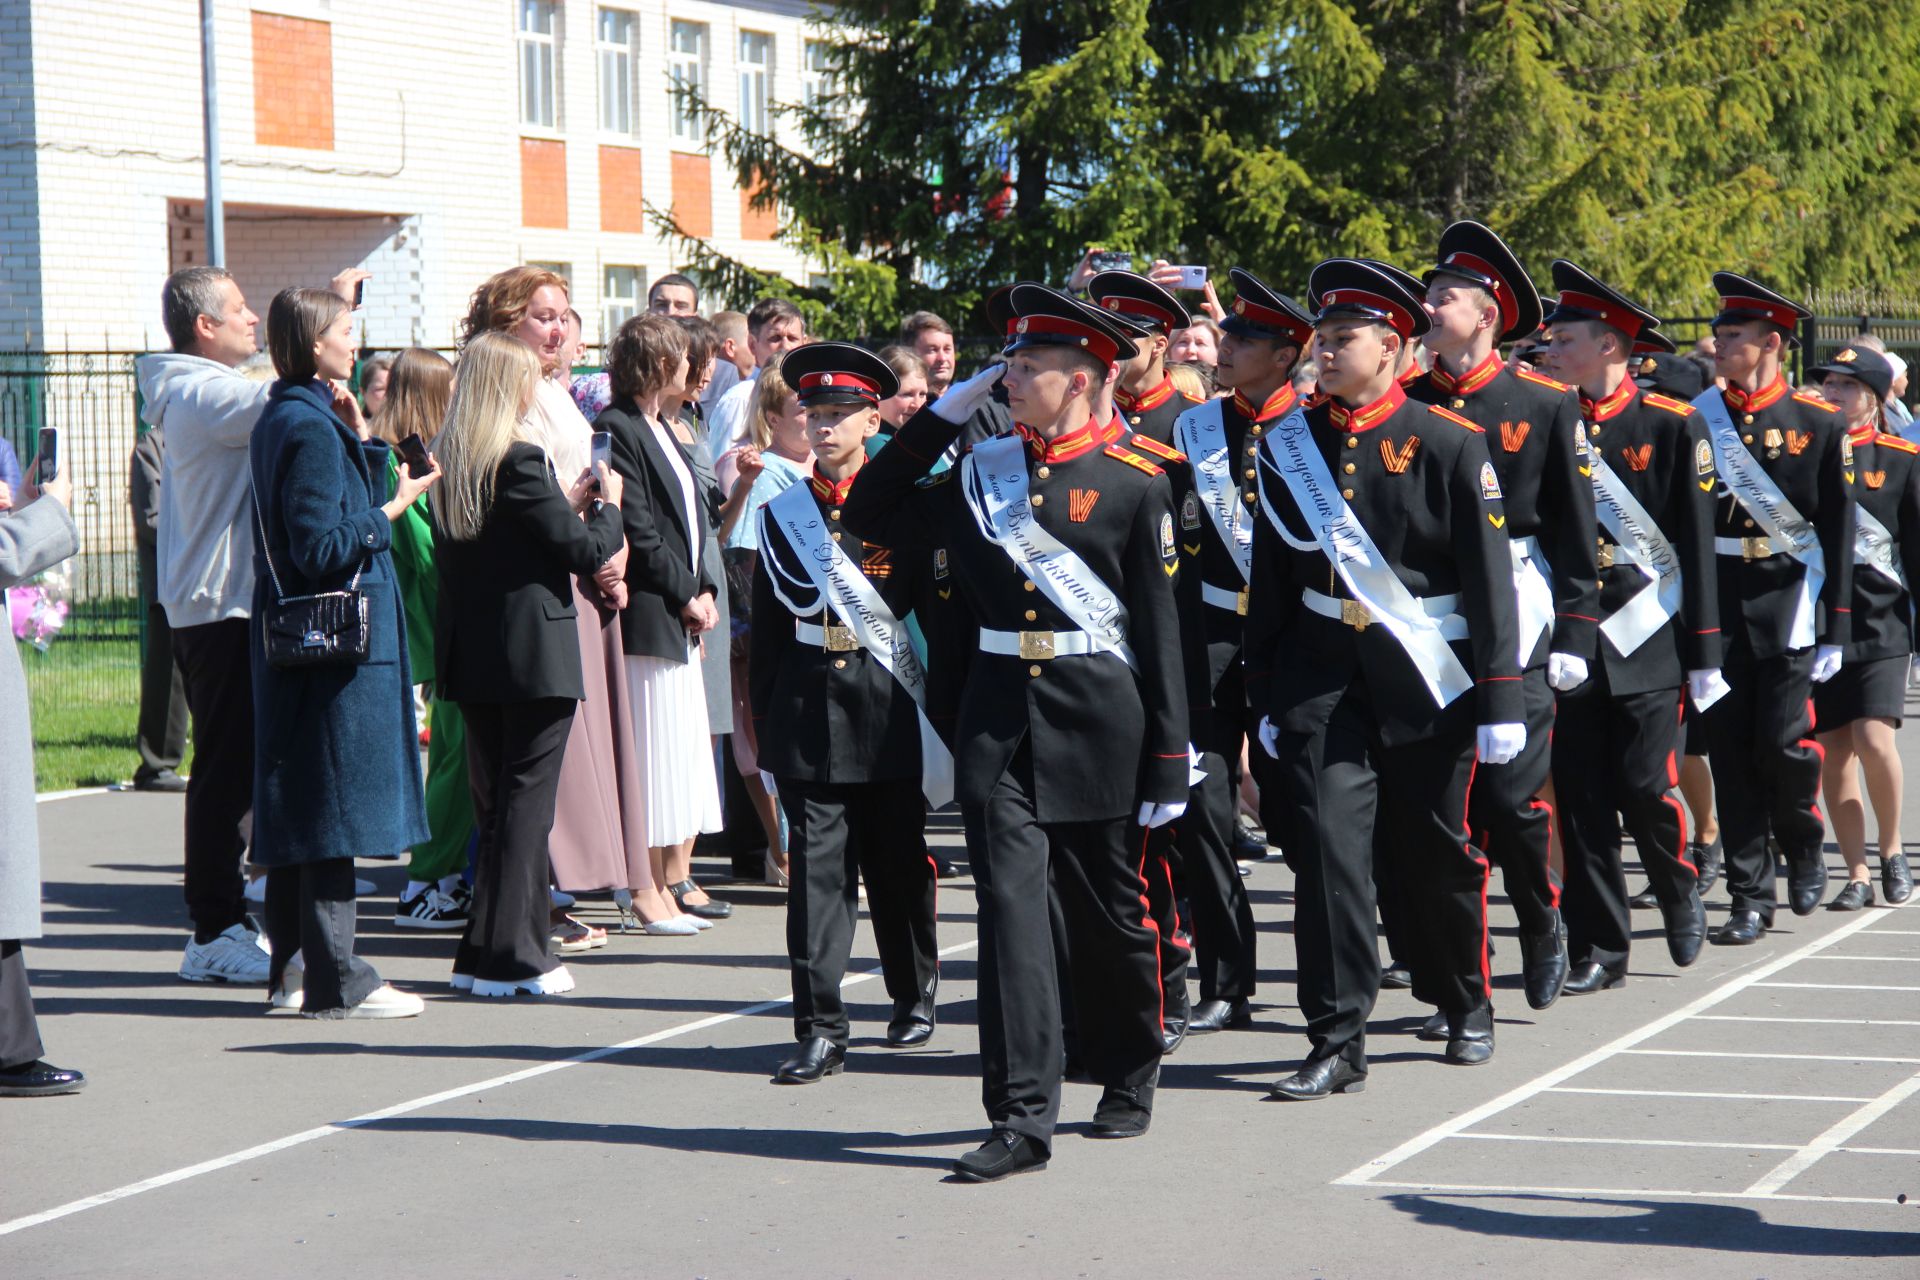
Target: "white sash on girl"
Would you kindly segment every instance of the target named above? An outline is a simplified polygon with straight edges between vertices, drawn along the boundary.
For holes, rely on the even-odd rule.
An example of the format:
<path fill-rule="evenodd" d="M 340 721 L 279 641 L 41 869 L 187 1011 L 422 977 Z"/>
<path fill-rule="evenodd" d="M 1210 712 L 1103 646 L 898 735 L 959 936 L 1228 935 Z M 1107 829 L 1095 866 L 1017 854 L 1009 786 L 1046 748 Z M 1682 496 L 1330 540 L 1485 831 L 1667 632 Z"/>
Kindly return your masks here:
<path fill-rule="evenodd" d="M 1710 387 L 1693 401 L 1709 428 L 1712 447 L 1720 477 L 1758 526 L 1805 567 L 1788 639 L 1788 647 L 1798 649 L 1814 645 L 1814 607 L 1825 579 L 1825 564 L 1816 529 L 1793 506 L 1777 484 L 1744 446 L 1719 388 Z"/>
<path fill-rule="evenodd" d="M 1443 637 L 1440 620 L 1430 616 L 1395 573 L 1343 498 L 1313 440 L 1303 410 L 1296 410 L 1277 424 L 1264 440 L 1270 463 L 1286 482 L 1297 507 L 1313 530 L 1317 546 L 1328 558 L 1351 593 L 1405 650 L 1440 707 L 1446 707 L 1474 686 L 1472 679 Z M 1300 545 L 1287 532 L 1279 512 L 1263 495 L 1262 503 L 1272 524 L 1291 545 Z"/>
<path fill-rule="evenodd" d="M 1081 558 L 1038 523 L 1029 501 L 1025 438 L 1010 432 L 975 445 L 961 462 L 961 478 L 967 503 L 982 534 L 1001 548 L 1025 576 L 1093 640 L 1094 648 L 1115 654 L 1136 671 L 1138 666 L 1125 634 L 1122 603 Z"/>
<path fill-rule="evenodd" d="M 1855 561 L 1857 566 L 1871 568 L 1904 588 L 1906 584 L 1903 568 L 1899 563 L 1895 552 L 1893 535 L 1885 525 L 1869 512 L 1863 503 L 1856 503 Z"/>
<path fill-rule="evenodd" d="M 1232 476 L 1233 460 L 1229 455 L 1222 410 L 1223 401 L 1216 397 L 1180 415 L 1175 424 L 1175 446 L 1190 460 L 1197 497 L 1240 572 L 1242 588 L 1250 584 L 1254 525 L 1239 497 L 1239 486 Z"/>
<path fill-rule="evenodd" d="M 1624 605 L 1599 624 L 1599 629 L 1623 656 L 1632 654 L 1679 612 L 1683 598 L 1681 564 L 1677 553 L 1647 512 L 1596 449 L 1589 454 L 1592 483 L 1599 521 L 1616 543 L 1616 561 L 1630 564 L 1648 580 Z"/>
<path fill-rule="evenodd" d="M 911 645 L 908 632 L 864 573 L 824 534 L 818 508 L 808 484 L 797 484 L 781 492 L 763 507 L 761 536 L 766 547 L 767 524 L 777 525 L 797 553 L 824 602 L 851 631 L 861 647 L 897 681 L 915 704 L 920 738 L 923 793 L 930 808 L 941 808 L 953 798 L 954 766 L 952 756 L 931 725 L 925 712 L 927 675 Z M 780 590 L 780 576 L 769 569 L 769 577 L 783 603 L 797 614 L 813 612 L 799 607 Z"/>

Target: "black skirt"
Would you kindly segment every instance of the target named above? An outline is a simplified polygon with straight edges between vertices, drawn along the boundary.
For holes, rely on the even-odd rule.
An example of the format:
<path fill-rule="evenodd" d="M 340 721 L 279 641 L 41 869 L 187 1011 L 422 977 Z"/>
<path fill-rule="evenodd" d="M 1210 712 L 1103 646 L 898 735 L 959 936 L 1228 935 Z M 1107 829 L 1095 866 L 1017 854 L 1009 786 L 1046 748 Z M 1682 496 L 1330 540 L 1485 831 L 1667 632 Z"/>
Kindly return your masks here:
<path fill-rule="evenodd" d="M 1909 655 L 1901 655 L 1846 663 L 1829 682 L 1813 686 L 1816 732 L 1837 729 L 1864 718 L 1889 719 L 1897 727 L 1902 722 L 1910 664 Z"/>

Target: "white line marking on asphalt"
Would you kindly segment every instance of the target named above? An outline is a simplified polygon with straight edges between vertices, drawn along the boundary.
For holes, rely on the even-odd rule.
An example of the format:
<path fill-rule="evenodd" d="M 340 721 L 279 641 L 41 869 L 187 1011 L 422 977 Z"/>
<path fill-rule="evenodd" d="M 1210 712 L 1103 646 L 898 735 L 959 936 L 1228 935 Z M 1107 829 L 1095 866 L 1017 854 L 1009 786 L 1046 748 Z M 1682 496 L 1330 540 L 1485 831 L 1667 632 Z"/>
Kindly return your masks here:
<path fill-rule="evenodd" d="M 1717 1005 L 1798 961 L 1841 941 L 1884 917 L 1862 915 L 1770 962 L 1703 994 L 1692 1002 L 1578 1058 L 1432 1128 L 1333 1181 L 1335 1185 L 1365 1186 L 1377 1177 L 1452 1136 L 1568 1080 L 1628 1048 L 1632 1048 L 1696 1014 Z"/>
<path fill-rule="evenodd" d="M 1770 1150 L 1795 1151 L 1800 1149 L 1791 1144 L 1753 1143 L 1659 1139 L 1647 1139 L 1482 1133 L 1478 1132 L 1465 1132 L 1451 1136 L 1456 1140 L 1474 1140 L 1566 1144 L 1612 1145 L 1747 1150 Z"/>
<path fill-rule="evenodd" d="M 209 1173 L 215 1172 L 338 1133 L 346 1132 L 480 1092 L 507 1086 L 766 1012 L 791 1004 L 791 997 L 755 1003 L 729 1013 L 718 1014 L 636 1038 L 403 1102 L 344 1120 L 322 1125 L 0 1224 L 0 1237 Z M 881 975 L 876 967 L 844 978 L 843 988 Z M 939 950 L 941 958 L 977 946 L 977 938 Z"/>
<path fill-rule="evenodd" d="M 37 794 L 35 803 L 46 803 L 74 798 L 110 794 L 114 789 L 104 786 L 73 789 Z"/>
<path fill-rule="evenodd" d="M 1552 1086 L 1540 1092 L 1632 1097 L 1665 1097 L 1721 1100 L 1838 1103 L 1862 1103 L 1874 1101 L 1873 1097 L 1841 1095 L 1798 1095 L 1762 1093 L 1716 1092 L 1561 1086 Z"/>
<path fill-rule="evenodd" d="M 1883 1155 L 1905 1157 L 1913 1157 L 1920 1156 L 1920 1149 L 1904 1148 L 1891 1148 L 1842 1146 L 1835 1149 L 1836 1153 L 1853 1154 Z"/>
<path fill-rule="evenodd" d="M 1920 1092 L 1920 1073 L 1916 1073 L 1871 1102 L 1839 1120 L 1747 1189 L 1747 1194 L 1771 1194 L 1779 1191 L 1788 1183 L 1906 1099 Z"/>
<path fill-rule="evenodd" d="M 1832 961 L 1880 962 L 1920 963 L 1920 957 L 1893 956 L 1850 955 L 1823 955 L 1807 957 L 1809 960 Z"/>
<path fill-rule="evenodd" d="M 1920 1020 L 1826 1018 L 1814 1017 L 1784 1017 L 1749 1015 L 1696 1015 L 1692 1020 L 1705 1021 L 1801 1024 L 1856 1026 L 1920 1026 Z"/>
<path fill-rule="evenodd" d="M 1763 988 L 1782 989 L 1831 990 L 1910 992 L 1920 992 L 1920 986 L 1865 984 L 1802 983 L 1795 982 L 1760 982 L 1751 985 Z"/>
<path fill-rule="evenodd" d="M 1439 1193 L 1472 1193 L 1514 1196 L 1529 1199 L 1564 1197 L 1594 1197 L 1612 1199 L 1645 1196 L 1723 1201 L 1753 1200 L 1775 1202 L 1835 1203 L 1900 1207 L 1892 1197 L 1855 1197 L 1642 1188 L 1629 1189 L 1481 1184 L 1456 1184 L 1403 1181 L 1373 1181 L 1365 1185 L 1378 1188 L 1417 1190 Z"/>
<path fill-rule="evenodd" d="M 1778 1053 L 1634 1048 L 1619 1051 L 1623 1055 L 1696 1057 L 1715 1058 L 1905 1064 L 1920 1064 L 1920 1058 L 1858 1055 L 1835 1055 L 1792 1053 Z"/>

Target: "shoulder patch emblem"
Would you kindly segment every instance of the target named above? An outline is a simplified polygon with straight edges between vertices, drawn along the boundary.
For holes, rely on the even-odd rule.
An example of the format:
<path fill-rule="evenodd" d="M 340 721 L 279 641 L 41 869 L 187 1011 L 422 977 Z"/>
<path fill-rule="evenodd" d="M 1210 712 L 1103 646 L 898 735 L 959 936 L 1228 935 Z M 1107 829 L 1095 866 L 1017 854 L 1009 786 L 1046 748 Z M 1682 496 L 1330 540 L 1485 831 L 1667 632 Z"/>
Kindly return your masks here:
<path fill-rule="evenodd" d="M 1830 414 L 1838 413 L 1836 406 L 1817 397 L 1803 392 L 1795 392 L 1792 396 L 1793 401 L 1816 407 L 1821 411 Z"/>
<path fill-rule="evenodd" d="M 945 547 L 935 548 L 933 562 L 933 569 L 935 580 L 944 579 L 949 576 L 950 571 L 948 551 Z"/>
<path fill-rule="evenodd" d="M 1135 453 L 1117 444 L 1108 444 L 1104 450 L 1107 455 L 1123 462 L 1151 476 L 1159 476 L 1165 473 L 1160 467 Z"/>
<path fill-rule="evenodd" d="M 1131 437 L 1126 447 L 1138 452 L 1151 455 L 1169 462 L 1184 463 L 1188 460 L 1185 455 L 1178 450 L 1145 435 L 1136 434 Z"/>
<path fill-rule="evenodd" d="M 1503 497 L 1497 474 L 1490 462 L 1484 462 L 1480 471 L 1479 482 L 1483 500 L 1496 501 Z"/>
<path fill-rule="evenodd" d="M 1843 465 L 1849 467 L 1853 466 L 1854 456 L 1851 438 L 1843 435 L 1841 442 L 1841 452 Z M 1796 443 L 1790 440 L 1790 446 L 1796 455 L 1805 449 L 1811 438 L 1810 433 L 1790 432 L 1790 436 L 1806 436 L 1805 441 Z"/>
<path fill-rule="evenodd" d="M 1169 566 L 1168 571 L 1171 575 L 1173 565 L 1177 563 L 1177 554 L 1174 537 L 1173 519 L 1170 512 L 1162 515 L 1160 526 L 1160 552 L 1162 560 Z"/>
<path fill-rule="evenodd" d="M 1462 416 L 1437 404 L 1433 404 L 1428 406 L 1430 412 L 1447 419 L 1458 425 L 1478 434 L 1484 434 L 1484 429 Z"/>
<path fill-rule="evenodd" d="M 1697 474 L 1703 476 L 1711 475 L 1714 471 L 1714 460 L 1712 450 L 1709 442 L 1703 439 L 1697 443 L 1695 450 L 1695 461 Z"/>
<path fill-rule="evenodd" d="M 1184 496 L 1181 509 L 1181 528 L 1185 531 L 1198 530 L 1201 526 L 1201 512 L 1200 503 L 1196 492 L 1189 490 Z"/>
<path fill-rule="evenodd" d="M 1694 411 L 1692 405 L 1686 402 L 1677 400 L 1655 392 L 1643 392 L 1641 399 L 1645 404 L 1684 416 Z"/>
<path fill-rule="evenodd" d="M 1515 376 L 1523 380 L 1563 392 L 1570 390 L 1571 386 L 1528 369 L 1521 368 L 1514 370 Z"/>

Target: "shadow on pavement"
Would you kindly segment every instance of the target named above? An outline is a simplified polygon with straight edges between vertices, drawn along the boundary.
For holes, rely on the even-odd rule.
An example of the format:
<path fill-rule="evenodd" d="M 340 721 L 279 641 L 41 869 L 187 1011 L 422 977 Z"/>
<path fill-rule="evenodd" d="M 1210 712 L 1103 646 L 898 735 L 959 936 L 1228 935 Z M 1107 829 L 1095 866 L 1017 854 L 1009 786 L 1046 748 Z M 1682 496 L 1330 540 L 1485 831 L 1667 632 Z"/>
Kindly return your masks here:
<path fill-rule="evenodd" d="M 1489 1195 L 1411 1194 L 1386 1195 L 1385 1200 L 1423 1223 L 1492 1236 L 1598 1244 L 1703 1249 L 1782 1256 L 1847 1258 L 1920 1257 L 1920 1233 L 1770 1224 L 1757 1209 L 1727 1204 L 1504 1193 Z M 1539 1205 L 1542 1212 L 1522 1212 L 1489 1207 L 1483 1200 Z M 1643 1210 L 1638 1214 L 1595 1216 L 1590 1209 L 1600 1205 Z M 1589 1212 L 1562 1214 L 1544 1211 L 1555 1204 L 1585 1206 Z"/>

